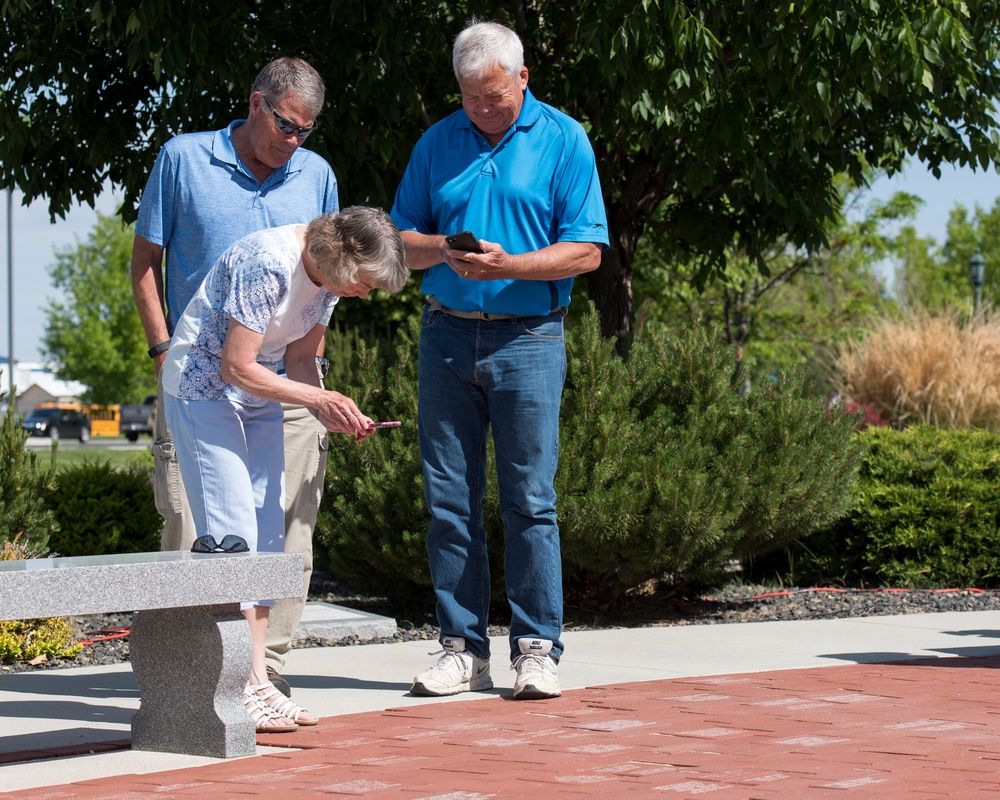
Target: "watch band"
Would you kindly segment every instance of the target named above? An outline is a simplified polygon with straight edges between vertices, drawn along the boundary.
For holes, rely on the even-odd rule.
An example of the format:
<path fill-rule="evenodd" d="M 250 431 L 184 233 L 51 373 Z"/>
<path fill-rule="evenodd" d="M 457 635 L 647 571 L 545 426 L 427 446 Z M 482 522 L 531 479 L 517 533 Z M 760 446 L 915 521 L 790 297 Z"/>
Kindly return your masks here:
<path fill-rule="evenodd" d="M 169 348 L 170 342 L 169 340 L 160 343 L 147 350 L 149 357 L 154 358 L 159 354 L 165 352 Z"/>

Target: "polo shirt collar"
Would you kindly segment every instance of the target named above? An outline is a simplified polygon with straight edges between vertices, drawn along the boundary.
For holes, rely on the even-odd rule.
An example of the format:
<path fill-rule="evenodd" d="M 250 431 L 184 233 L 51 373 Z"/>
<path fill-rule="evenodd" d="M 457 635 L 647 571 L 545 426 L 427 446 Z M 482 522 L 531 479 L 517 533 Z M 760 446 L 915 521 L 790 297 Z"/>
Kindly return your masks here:
<path fill-rule="evenodd" d="M 247 121 L 240 119 L 232 122 L 225 128 L 215 133 L 213 144 L 213 156 L 223 163 L 229 164 L 235 168 L 240 162 L 236 152 L 232 134 L 234 129 Z M 272 171 L 270 178 L 274 177 L 276 173 L 284 177 L 301 170 L 303 157 L 298 148 L 289 161 L 276 171 Z"/>

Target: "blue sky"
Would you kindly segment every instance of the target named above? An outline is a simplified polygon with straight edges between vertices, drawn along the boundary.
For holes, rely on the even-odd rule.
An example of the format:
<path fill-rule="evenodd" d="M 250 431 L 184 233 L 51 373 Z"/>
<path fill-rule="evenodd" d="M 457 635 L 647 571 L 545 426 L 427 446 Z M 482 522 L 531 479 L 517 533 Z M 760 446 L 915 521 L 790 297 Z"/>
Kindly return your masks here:
<path fill-rule="evenodd" d="M 54 261 L 54 252 L 70 247 L 85 239 L 97 220 L 97 211 L 109 214 L 117 209 L 116 197 L 109 191 L 99 196 L 95 210 L 87 206 L 73 208 L 64 220 L 50 224 L 45 202 L 37 201 L 27 207 L 21 206 L 21 194 L 15 190 L 13 208 L 14 355 L 18 361 L 36 361 L 40 359 L 39 347 L 45 324 L 44 308 L 58 295 L 48 280 L 48 268 Z M 944 168 L 939 181 L 919 163 L 912 164 L 892 179 L 881 178 L 872 187 L 872 196 L 885 199 L 898 191 L 906 191 L 923 198 L 924 204 L 914 224 L 920 234 L 943 242 L 949 213 L 959 203 L 972 210 L 978 207 L 991 208 L 1000 195 L 1000 175 L 992 171 Z M 7 196 L 0 193 L 0 305 L 0 357 L 9 354 L 8 330 Z"/>

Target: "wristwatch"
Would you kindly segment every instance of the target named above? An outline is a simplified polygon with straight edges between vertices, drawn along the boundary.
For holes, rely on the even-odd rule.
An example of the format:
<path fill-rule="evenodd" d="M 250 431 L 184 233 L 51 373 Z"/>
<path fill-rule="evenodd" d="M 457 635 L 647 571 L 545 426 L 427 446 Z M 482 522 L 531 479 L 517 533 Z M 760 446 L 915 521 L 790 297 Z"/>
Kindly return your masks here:
<path fill-rule="evenodd" d="M 147 351 L 150 358 L 154 358 L 161 353 L 162 353 L 169 349 L 170 341 L 168 340 L 155 345 Z"/>
<path fill-rule="evenodd" d="M 315 361 L 319 369 L 320 373 L 322 377 L 326 377 L 329 371 L 330 364 L 329 360 L 323 357 L 316 357 Z"/>

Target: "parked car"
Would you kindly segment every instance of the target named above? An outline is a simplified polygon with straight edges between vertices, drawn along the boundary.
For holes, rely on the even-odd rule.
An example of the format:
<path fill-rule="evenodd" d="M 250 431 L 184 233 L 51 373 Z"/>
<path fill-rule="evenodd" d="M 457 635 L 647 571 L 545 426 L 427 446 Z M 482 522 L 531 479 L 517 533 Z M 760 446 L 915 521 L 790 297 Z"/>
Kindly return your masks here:
<path fill-rule="evenodd" d="M 128 404 L 121 406 L 119 428 L 120 434 L 125 436 L 130 442 L 136 442 L 141 434 L 153 436 L 153 414 L 155 414 L 157 395 L 148 395 L 142 405 Z"/>
<path fill-rule="evenodd" d="M 91 427 L 90 420 L 78 410 L 55 407 L 35 408 L 23 419 L 22 426 L 32 436 L 43 436 L 55 440 L 62 438 L 77 438 L 84 444 L 90 440 Z"/>

